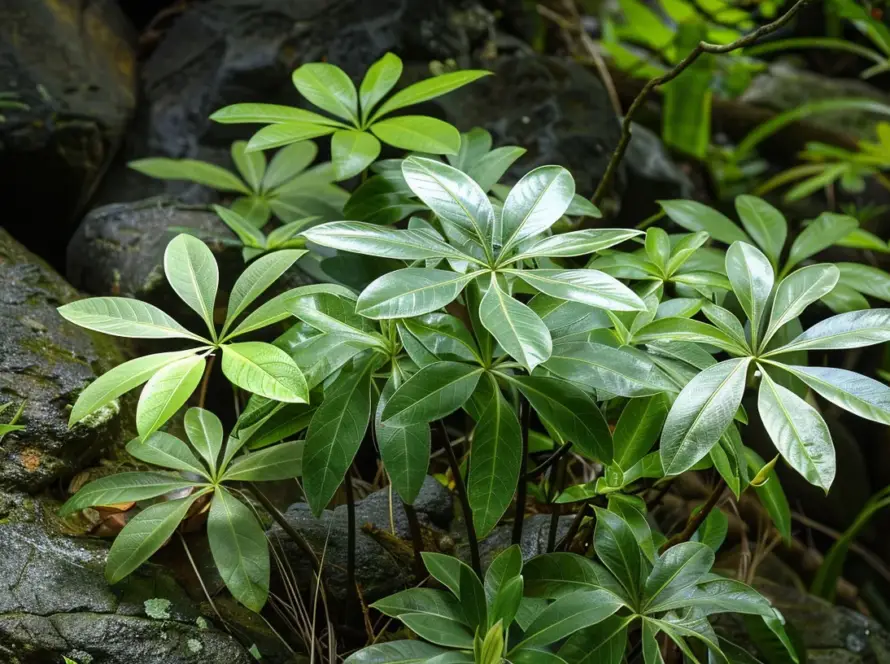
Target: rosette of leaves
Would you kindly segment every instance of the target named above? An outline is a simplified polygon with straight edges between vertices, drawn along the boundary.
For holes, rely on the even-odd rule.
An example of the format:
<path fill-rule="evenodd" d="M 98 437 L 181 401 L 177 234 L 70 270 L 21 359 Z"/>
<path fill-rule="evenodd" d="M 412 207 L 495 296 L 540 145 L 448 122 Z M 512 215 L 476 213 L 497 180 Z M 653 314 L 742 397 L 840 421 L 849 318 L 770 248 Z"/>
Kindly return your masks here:
<path fill-rule="evenodd" d="M 808 387 L 837 406 L 870 420 L 890 425 L 890 388 L 875 380 L 844 369 L 805 366 L 806 351 L 856 348 L 890 341 L 890 309 L 876 309 L 844 313 L 829 317 L 803 332 L 798 318 L 805 308 L 832 291 L 839 279 L 839 270 L 831 264 L 815 264 L 798 269 L 776 283 L 773 267 L 766 255 L 749 243 L 736 241 L 726 253 L 726 270 L 734 295 L 747 320 L 744 325 L 731 311 L 711 302 L 702 305 L 702 312 L 710 323 L 684 318 L 671 317 L 655 320 L 639 329 L 634 338 L 639 342 L 688 341 L 726 352 L 730 358 L 709 366 L 687 383 L 678 395 L 666 417 L 660 443 L 660 457 L 665 475 L 676 475 L 690 469 L 710 452 L 727 430 L 739 408 L 751 372 L 760 378 L 758 410 L 769 436 L 784 459 L 809 482 L 827 491 L 835 475 L 835 454 L 829 431 L 819 412 L 802 397 Z"/>
<path fill-rule="evenodd" d="M 185 413 L 184 424 L 190 444 L 160 430 L 144 438 L 133 439 L 127 446 L 127 452 L 140 461 L 166 470 L 162 471 L 126 472 L 104 477 L 87 484 L 61 507 L 60 517 L 90 507 L 135 502 L 146 505 L 118 534 L 109 552 L 106 564 L 106 578 L 112 584 L 121 581 L 146 561 L 168 541 L 182 521 L 200 512 L 207 512 L 207 536 L 214 562 L 225 584 L 235 598 L 253 611 L 260 611 L 269 594 L 270 558 L 264 530 L 253 509 L 237 487 L 237 483 L 291 479 L 300 476 L 303 442 L 286 442 L 251 453 L 243 453 L 244 437 L 229 437 L 225 443 L 222 424 L 214 414 L 201 408 L 191 408 Z"/>
<path fill-rule="evenodd" d="M 214 205 L 213 209 L 220 218 L 236 235 L 242 249 L 242 256 L 245 262 L 249 262 L 255 258 L 264 254 L 282 249 L 301 248 L 305 246 L 305 241 L 297 236 L 306 226 L 317 221 L 319 217 L 308 217 L 295 220 L 272 230 L 268 235 L 255 226 L 248 220 L 233 210 Z"/>
<path fill-rule="evenodd" d="M 192 159 L 148 158 L 129 162 L 129 167 L 151 177 L 168 180 L 183 180 L 207 186 L 221 192 L 238 195 L 231 203 L 231 209 L 256 229 L 264 227 L 273 215 L 286 224 L 305 217 L 318 216 L 327 219 L 338 218 L 348 194 L 333 183 L 334 177 L 331 163 L 324 163 L 308 168 L 317 157 L 318 147 L 313 141 L 306 141 L 280 149 L 269 162 L 262 152 L 248 152 L 246 141 L 235 141 L 231 147 L 231 156 L 237 173 L 208 162 Z"/>
<path fill-rule="evenodd" d="M 223 324 L 218 331 L 214 318 L 219 274 L 214 255 L 204 243 L 191 235 L 182 234 L 173 239 L 166 248 L 164 259 L 165 274 L 172 289 L 206 324 L 207 336 L 192 332 L 157 307 L 134 299 L 115 297 L 100 297 L 81 300 L 59 307 L 59 313 L 66 319 L 85 328 L 116 336 L 145 339 L 185 339 L 192 345 L 185 350 L 153 354 L 131 360 L 102 375 L 80 393 L 69 417 L 69 427 L 128 392 L 144 384 L 137 406 L 136 425 L 140 437 L 146 438 L 156 431 L 185 404 L 202 380 L 208 356 L 220 351 L 222 372 L 232 384 L 249 392 L 277 401 L 300 403 L 308 402 L 308 391 L 303 374 L 288 354 L 268 343 L 235 339 L 290 317 L 287 303 L 293 296 L 320 291 L 349 291 L 333 285 L 307 286 L 289 290 L 269 300 L 242 318 L 246 310 L 306 251 L 284 250 L 262 257 L 247 267 L 233 286 Z"/>
<path fill-rule="evenodd" d="M 295 70 L 292 77 L 295 88 L 307 101 L 333 117 L 294 107 L 254 103 L 236 104 L 223 108 L 211 115 L 212 120 L 222 123 L 252 123 L 267 124 L 248 141 L 247 152 L 255 152 L 332 134 L 331 153 L 335 180 L 343 180 L 361 173 L 379 156 L 383 143 L 404 150 L 435 154 L 457 154 L 460 147 L 460 137 L 456 128 L 446 122 L 424 115 L 404 115 L 388 117 L 392 112 L 436 98 L 489 74 L 480 70 L 457 71 L 436 76 L 411 85 L 385 99 L 401 77 L 403 66 L 396 54 L 388 53 L 369 68 L 358 90 L 343 69 L 328 63 L 308 63 Z"/>
<path fill-rule="evenodd" d="M 684 200 L 662 201 L 661 206 L 671 220 L 690 231 L 705 231 L 715 240 L 728 245 L 740 241 L 757 246 L 767 257 L 780 278 L 812 257 L 832 246 L 887 252 L 887 243 L 859 226 L 858 220 L 850 216 L 826 212 L 806 224 L 798 235 L 790 242 L 788 223 L 782 213 L 763 199 L 743 194 L 735 199 L 735 207 L 741 223 L 741 227 L 720 212 L 695 201 Z M 821 299 L 835 314 L 869 308 L 868 296 L 890 302 L 890 274 L 868 265 L 844 262 L 837 264 L 841 275 L 836 287 Z"/>

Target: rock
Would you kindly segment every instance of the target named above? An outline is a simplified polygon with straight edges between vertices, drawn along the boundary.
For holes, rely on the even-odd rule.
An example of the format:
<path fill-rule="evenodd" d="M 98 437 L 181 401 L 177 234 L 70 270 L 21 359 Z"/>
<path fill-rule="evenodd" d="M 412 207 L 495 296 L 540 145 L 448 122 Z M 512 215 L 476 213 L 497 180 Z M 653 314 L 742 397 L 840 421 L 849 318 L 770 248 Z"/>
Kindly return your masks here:
<path fill-rule="evenodd" d="M 523 531 L 520 547 L 522 551 L 523 560 L 528 560 L 533 557 L 547 552 L 551 518 L 549 514 L 534 514 L 526 516 L 523 522 Z M 512 544 L 512 524 L 504 524 L 496 527 L 485 539 L 480 542 L 480 556 L 483 569 L 487 569 L 488 566 L 496 556 Z M 556 540 L 557 544 L 567 532 L 573 520 L 573 516 L 561 516 L 558 523 Z"/>
<path fill-rule="evenodd" d="M 128 439 L 131 426 L 129 410 L 114 402 L 69 431 L 67 424 L 70 410 L 80 390 L 98 376 L 124 361 L 120 348 L 113 338 L 85 330 L 62 319 L 55 308 L 79 298 L 79 294 L 44 262 L 26 250 L 4 230 L 0 228 L 0 403 L 27 401 L 21 422 L 27 428 L 6 436 L 0 444 L 0 490 L 14 488 L 35 491 L 82 468 L 101 449 L 115 442 Z"/>
<path fill-rule="evenodd" d="M 0 170 L 7 195 L 6 204 L 17 211 L 3 222 L 17 238 L 60 266 L 66 241 L 80 208 L 87 202 L 116 149 L 136 105 L 136 66 L 130 26 L 114 0 L 83 2 L 76 0 L 7 0 L 0 7 L 0 92 L 10 94 L 22 107 L 0 107 Z"/>
<path fill-rule="evenodd" d="M 158 566 L 146 564 L 122 583 L 109 588 L 102 573 L 109 544 L 100 540 L 62 536 L 54 516 L 59 504 L 39 502 L 20 495 L 4 495 L 0 501 L 0 539 L 3 543 L 3 554 L 0 558 L 0 657 L 10 664 L 42 664 L 68 656 L 83 664 L 117 664 L 124 661 L 145 664 L 248 664 L 253 659 L 232 637 L 212 627 L 191 602 L 181 587 Z"/>
<path fill-rule="evenodd" d="M 411 543 L 399 541 L 409 537 L 408 526 L 401 503 L 394 497 L 392 513 L 396 535 L 394 539 L 390 534 L 389 490 L 383 489 L 370 495 L 356 504 L 356 580 L 361 587 L 364 600 L 370 602 L 407 587 L 411 579 Z M 347 595 L 347 510 L 344 504 L 332 510 L 325 510 L 319 519 L 314 518 L 306 503 L 296 503 L 287 510 L 286 518 L 307 540 L 319 557 L 324 551 L 324 574 L 330 590 L 336 601 L 343 601 Z M 448 517 L 452 512 L 450 494 L 435 480 L 428 476 L 415 504 L 421 526 L 426 530 L 447 526 Z M 311 587 L 312 571 L 308 559 L 276 523 L 267 533 L 271 542 L 280 546 L 297 578 L 298 587 Z"/>
<path fill-rule="evenodd" d="M 575 177 L 578 193 L 588 196 L 592 194 L 603 173 L 620 136 L 620 126 L 604 88 L 596 76 L 581 65 L 561 58 L 533 55 L 517 55 L 500 58 L 490 68 L 495 74 L 435 100 L 424 106 L 438 107 L 446 120 L 465 131 L 475 126 L 483 127 L 493 134 L 494 146 L 517 145 L 529 150 L 511 169 L 508 175 L 518 178 L 532 168 L 547 164 L 557 164 L 568 168 Z"/>

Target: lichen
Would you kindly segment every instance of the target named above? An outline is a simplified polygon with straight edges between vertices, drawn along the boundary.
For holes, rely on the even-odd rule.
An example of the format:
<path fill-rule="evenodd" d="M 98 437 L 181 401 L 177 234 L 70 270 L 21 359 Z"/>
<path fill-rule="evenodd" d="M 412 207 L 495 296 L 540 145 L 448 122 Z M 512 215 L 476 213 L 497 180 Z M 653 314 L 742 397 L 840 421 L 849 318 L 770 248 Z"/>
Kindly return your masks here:
<path fill-rule="evenodd" d="M 158 620 L 170 619 L 171 615 L 169 610 L 171 606 L 170 600 L 163 598 L 152 598 L 154 599 L 145 600 L 144 605 L 146 615 L 150 618 Z"/>
<path fill-rule="evenodd" d="M 99 428 L 110 422 L 120 414 L 120 401 L 116 399 L 80 420 L 77 424 L 93 429 Z"/>
<path fill-rule="evenodd" d="M 199 640 L 195 639 L 188 639 L 187 644 L 188 649 L 193 653 L 198 653 L 203 650 L 203 646 Z"/>
<path fill-rule="evenodd" d="M 207 620 L 203 616 L 199 616 L 196 620 L 196 623 L 199 628 L 203 630 L 205 629 L 209 629 L 210 626 Z"/>

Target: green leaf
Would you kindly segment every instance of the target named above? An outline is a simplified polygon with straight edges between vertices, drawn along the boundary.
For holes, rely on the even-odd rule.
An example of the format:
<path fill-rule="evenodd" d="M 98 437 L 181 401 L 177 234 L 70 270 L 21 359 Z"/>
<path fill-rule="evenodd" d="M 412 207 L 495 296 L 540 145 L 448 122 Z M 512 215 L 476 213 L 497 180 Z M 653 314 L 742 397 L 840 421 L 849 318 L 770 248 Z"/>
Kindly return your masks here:
<path fill-rule="evenodd" d="M 684 592 L 665 595 L 663 600 L 653 603 L 648 610 L 650 614 L 688 608 L 692 608 L 704 615 L 710 615 L 722 613 L 734 613 L 770 616 L 773 612 L 768 600 L 755 590 L 742 582 L 707 573 L 696 586 Z"/>
<path fill-rule="evenodd" d="M 308 390 L 305 379 L 297 366 L 288 354 L 273 345 L 261 342 L 242 342 L 223 345 L 222 370 L 225 376 L 235 385 L 255 394 L 279 401 L 298 403 L 309 402 Z"/>
<path fill-rule="evenodd" d="M 731 244 L 737 241 L 750 242 L 748 236 L 733 222 L 726 216 L 714 209 L 697 202 L 689 200 L 669 200 L 658 202 L 669 218 L 681 227 L 694 232 L 699 231 L 705 231 L 714 239 L 727 244 Z"/>
<path fill-rule="evenodd" d="M 715 509 L 708 514 L 704 521 L 696 530 L 691 539 L 694 542 L 700 542 L 708 547 L 716 554 L 724 543 L 728 532 L 728 518 L 722 510 Z M 702 508 L 700 506 L 695 513 L 697 513 Z M 736 495 L 741 493 L 737 490 Z"/>
<path fill-rule="evenodd" d="M 534 288 L 553 297 L 580 302 L 592 306 L 617 311 L 638 311 L 645 310 L 645 305 L 635 293 L 619 281 L 603 272 L 590 269 L 561 270 L 557 269 L 534 269 L 508 272 L 519 277 Z"/>
<path fill-rule="evenodd" d="M 461 361 L 481 364 L 482 360 L 476 343 L 463 321 L 448 314 L 432 313 L 403 320 L 404 327 L 424 346 L 427 351 L 437 358 L 442 360 Z"/>
<path fill-rule="evenodd" d="M 746 346 L 742 345 L 732 336 L 718 328 L 699 321 L 686 318 L 669 317 L 655 320 L 645 325 L 635 333 L 633 339 L 635 343 L 668 342 L 690 342 L 715 346 L 721 349 L 737 355 L 748 355 Z"/>
<path fill-rule="evenodd" d="M 305 122 L 296 121 L 286 123 L 269 125 L 259 130 L 250 138 L 247 148 L 250 152 L 265 150 L 284 146 L 333 133 L 338 129 L 334 126 Z"/>
<path fill-rule="evenodd" d="M 210 508 L 207 523 L 208 540 L 215 565 L 226 586 L 235 598 L 252 611 L 259 612 L 265 603 L 269 593 L 270 569 L 269 551 L 264 531 L 253 512 L 224 488 L 220 487 L 216 492 Z"/>
<path fill-rule="evenodd" d="M 626 591 L 616 578 L 602 565 L 587 558 L 573 553 L 551 553 L 536 556 L 527 562 L 523 569 L 527 593 L 531 597 L 558 598 L 578 591 L 604 589 L 624 600 L 628 599 Z"/>
<path fill-rule="evenodd" d="M 454 621 L 445 621 L 438 617 L 415 613 L 400 615 L 400 620 L 411 630 L 421 637 L 435 644 L 454 648 L 469 649 L 473 648 L 473 633 L 466 626 Z"/>
<path fill-rule="evenodd" d="M 665 268 L 666 275 L 672 275 L 691 259 L 704 243 L 708 241 L 710 237 L 706 232 L 700 231 L 685 236 L 677 242 L 672 248 L 670 256 Z"/>
<path fill-rule="evenodd" d="M 699 582 L 705 575 L 709 573 L 714 562 L 714 551 L 704 544 L 697 542 L 685 542 L 668 548 L 656 561 L 653 569 L 646 581 L 643 598 L 644 602 L 644 609 L 648 611 L 653 606 L 671 598 Z"/>
<path fill-rule="evenodd" d="M 59 509 L 59 516 L 63 517 L 88 507 L 99 506 L 109 506 L 151 499 L 169 493 L 181 491 L 193 487 L 195 482 L 182 479 L 178 476 L 157 472 L 125 472 L 106 476 L 91 482 L 82 488 Z"/>
<path fill-rule="evenodd" d="M 771 468 L 767 473 L 763 483 L 754 488 L 761 503 L 767 511 L 777 529 L 787 543 L 791 538 L 791 519 L 790 506 L 775 470 Z M 763 459 L 747 446 L 744 451 L 749 470 L 752 475 L 761 473 L 766 464 Z"/>
<path fill-rule="evenodd" d="M 670 380 L 652 361 L 645 353 L 615 348 L 592 342 L 571 342 L 557 344 L 551 357 L 544 365 L 548 370 L 562 378 L 591 389 L 604 390 L 616 395 L 628 397 L 646 396 L 667 391 L 673 392 L 677 389 Z"/>
<path fill-rule="evenodd" d="M 774 283 L 774 274 L 772 266 L 766 256 L 752 245 L 742 242 L 738 242 L 729 247 L 726 256 L 726 271 L 737 299 L 750 322 L 751 345 L 755 350 L 760 348 L 759 339 L 769 299 Z"/>
<path fill-rule="evenodd" d="M 874 267 L 857 263 L 838 263 L 837 267 L 840 272 L 840 283 L 867 295 L 886 301 L 890 301 L 890 274 L 884 271 Z"/>
<path fill-rule="evenodd" d="M 787 271 L 792 266 L 818 253 L 839 241 L 858 227 L 858 221 L 851 217 L 832 213 L 824 212 L 804 229 L 795 239 L 790 250 L 785 269 Z"/>
<path fill-rule="evenodd" d="M 232 325 L 239 315 L 263 293 L 297 261 L 306 252 L 302 250 L 281 250 L 259 258 L 248 267 L 239 277 L 233 286 L 229 300 L 226 318 L 222 334 Z"/>
<path fill-rule="evenodd" d="M 512 188 L 504 203 L 500 232 L 493 232 L 494 245 L 503 244 L 503 252 L 505 256 L 513 246 L 525 239 L 538 235 L 552 226 L 567 211 L 575 192 L 575 183 L 569 171 L 559 166 L 541 166 L 529 172 Z"/>
<path fill-rule="evenodd" d="M 485 154 L 479 159 L 468 165 L 466 172 L 471 178 L 477 182 L 484 191 L 488 192 L 495 186 L 514 163 L 527 152 L 524 148 L 512 146 L 504 146 L 495 149 Z M 461 146 L 463 147 L 463 140 Z"/>
<path fill-rule="evenodd" d="M 890 341 L 890 309 L 872 309 L 839 314 L 823 320 L 804 332 L 789 343 L 768 352 L 763 357 L 804 350 L 836 350 L 861 347 Z"/>
<path fill-rule="evenodd" d="M 197 459 L 186 444 L 174 436 L 164 432 L 157 431 L 143 440 L 136 438 L 129 442 L 126 447 L 128 453 L 140 461 L 154 465 L 182 471 L 196 473 L 209 480 L 207 468 Z"/>
<path fill-rule="evenodd" d="M 512 624 L 519 610 L 523 597 L 524 585 L 524 581 L 521 576 L 517 576 L 508 580 L 493 599 L 489 610 L 490 622 L 495 623 L 500 622 L 506 625 Z"/>
<path fill-rule="evenodd" d="M 446 94 L 491 73 L 483 70 L 464 70 L 444 74 L 420 81 L 398 92 L 385 102 L 372 117 L 371 122 L 375 122 L 375 119 L 395 110 L 420 103 Z"/>
<path fill-rule="evenodd" d="M 314 105 L 340 118 L 348 120 L 354 124 L 358 125 L 358 98 L 355 86 L 343 70 L 329 63 L 307 63 L 295 70 L 292 76 L 293 83 L 299 93 Z"/>
<path fill-rule="evenodd" d="M 361 294 L 356 305 L 356 311 L 366 317 L 376 319 L 405 318 L 433 312 L 455 300 L 465 286 L 481 273 L 461 274 L 445 270 L 418 268 L 405 268 L 386 274 L 370 283 Z"/>
<path fill-rule="evenodd" d="M 474 570 L 465 565 L 460 567 L 459 578 L 459 585 L 460 591 L 459 600 L 468 625 L 472 628 L 482 632 L 486 630 L 488 622 L 486 596 L 481 581 Z"/>
<path fill-rule="evenodd" d="M 645 244 L 645 250 L 650 262 L 664 272 L 666 269 L 671 253 L 671 244 L 669 236 L 663 229 L 656 227 L 651 227 L 646 231 Z"/>
<path fill-rule="evenodd" d="M 484 581 L 484 588 L 488 604 L 493 605 L 498 595 L 502 593 L 508 584 L 520 576 L 523 562 L 521 548 L 514 544 L 497 555 L 486 570 Z M 493 622 L 504 616 L 495 616 L 491 616 Z M 504 620 L 504 624 L 510 624 L 513 620 Z"/>
<path fill-rule="evenodd" d="M 161 310 L 152 305 L 134 299 L 115 297 L 98 297 L 76 301 L 58 308 L 59 314 L 68 321 L 85 328 L 111 335 L 123 337 L 156 339 L 165 338 L 184 338 L 207 343 L 205 339 L 190 332 Z"/>
<path fill-rule="evenodd" d="M 758 408 L 765 428 L 776 447 L 786 461 L 810 483 L 820 487 L 827 493 L 836 473 L 835 452 L 827 425 L 817 411 L 805 401 L 789 390 L 774 382 L 765 371 L 761 370 L 762 376 L 758 399 Z"/>
<path fill-rule="evenodd" d="M 781 212 L 761 198 L 747 195 L 741 195 L 735 198 L 735 207 L 744 228 L 757 245 L 764 251 L 774 267 L 778 266 L 781 253 L 787 237 L 788 227 L 787 222 Z"/>
<path fill-rule="evenodd" d="M 312 284 L 291 289 L 274 297 L 260 306 L 251 313 L 231 332 L 226 335 L 224 341 L 268 326 L 285 319 L 292 315 L 290 309 L 293 303 L 299 299 L 318 294 L 328 294 L 355 302 L 355 295 L 344 287 L 334 284 Z"/>
<path fill-rule="evenodd" d="M 656 639 L 659 629 L 651 621 L 643 619 L 641 640 L 644 660 L 644 664 L 664 664 L 664 660 L 661 653 L 660 647 Z"/>
<path fill-rule="evenodd" d="M 621 606 L 621 602 L 610 593 L 602 590 L 595 590 L 573 593 L 557 600 L 540 613 L 525 632 L 522 642 L 513 648 L 552 644 L 582 629 L 601 622 L 615 613 Z"/>
<path fill-rule="evenodd" d="M 194 350 L 153 354 L 131 360 L 115 367 L 95 380 L 80 393 L 70 413 L 68 425 L 70 427 L 119 397 L 142 384 L 163 367 L 194 354 Z"/>
<path fill-rule="evenodd" d="M 410 588 L 379 600 L 370 606 L 387 616 L 398 618 L 406 614 L 421 614 L 447 621 L 455 622 L 463 625 L 470 626 L 464 611 L 458 598 L 444 591 L 424 588 Z"/>
<path fill-rule="evenodd" d="M 510 260 L 512 261 L 536 257 L 571 257 L 589 254 L 614 246 L 640 234 L 640 231 L 632 229 L 589 229 L 554 235 L 541 239 Z"/>
<path fill-rule="evenodd" d="M 402 174 L 411 191 L 422 201 L 442 220 L 446 237 L 453 238 L 448 226 L 453 226 L 463 233 L 474 238 L 484 246 L 489 246 L 495 224 L 495 216 L 493 208 L 487 196 L 480 186 L 467 175 L 454 168 L 433 160 L 417 157 L 410 157 L 402 162 Z"/>
<path fill-rule="evenodd" d="M 474 524 L 479 537 L 485 537 L 496 525 L 510 504 L 518 483 L 523 464 L 520 426 L 515 413 L 497 388 L 491 400 L 481 416 L 475 430 L 470 456 L 467 489 Z"/>
<path fill-rule="evenodd" d="M 745 330 L 738 318 L 730 311 L 710 302 L 705 302 L 702 306 L 702 310 L 708 320 L 716 326 L 732 339 L 740 350 L 746 351 L 744 354 L 750 354 L 750 348 L 745 334 Z M 764 343 L 768 340 L 768 336 L 764 338 Z"/>
<path fill-rule="evenodd" d="M 270 162 L 263 180 L 263 189 L 267 191 L 273 191 L 291 181 L 303 172 L 316 158 L 318 151 L 317 145 L 312 141 L 306 141 L 293 144 L 278 150 Z"/>
<path fill-rule="evenodd" d="M 216 165 L 197 160 L 187 159 L 149 158 L 129 162 L 128 166 L 137 171 L 154 178 L 169 180 L 186 180 L 207 186 L 222 191 L 250 194 L 251 190 L 239 178 L 229 171 Z"/>
<path fill-rule="evenodd" d="M 148 507 L 132 518 L 114 540 L 107 557 L 105 575 L 108 582 L 112 584 L 118 583 L 151 557 L 169 538 L 197 499 L 207 491 L 200 491 L 181 499 L 161 502 Z"/>
<path fill-rule="evenodd" d="M 354 253 L 406 260 L 419 260 L 431 258 L 453 258 L 457 260 L 474 260 L 456 250 L 447 243 L 424 230 L 403 230 L 362 222 L 341 221 L 318 225 L 302 233 L 307 239 L 320 245 Z"/>
<path fill-rule="evenodd" d="M 529 376 L 519 376 L 509 379 L 516 384 L 539 416 L 554 428 L 565 441 L 571 441 L 576 449 L 589 458 L 609 464 L 612 459 L 612 439 L 607 422 L 600 412 L 595 402 L 584 392 L 567 381 L 549 377 Z"/>
<path fill-rule="evenodd" d="M 744 390 L 750 358 L 738 358 L 724 361 L 705 369 L 689 382 L 679 394 L 667 416 L 662 435 L 660 454 L 665 475 L 677 475 L 689 469 L 709 452 L 729 425 L 740 405 Z"/>
<path fill-rule="evenodd" d="M 401 59 L 393 53 L 387 53 L 369 67 L 360 85 L 359 94 L 362 123 L 367 122 L 374 108 L 392 89 L 401 77 L 403 66 Z"/>
<path fill-rule="evenodd" d="M 234 210 L 230 210 L 214 204 L 213 209 L 222 220 L 238 237 L 245 247 L 264 249 L 266 245 L 266 236 L 248 220 Z"/>
<path fill-rule="evenodd" d="M 581 217 L 602 218 L 603 215 L 600 209 L 590 201 L 576 193 L 573 197 L 572 202 L 565 214 L 571 217 Z"/>
<path fill-rule="evenodd" d="M 246 153 L 247 141 L 235 141 L 231 147 L 231 156 L 240 174 L 248 184 L 253 192 L 258 192 L 260 190 L 266 168 L 266 157 L 261 153 Z"/>
<path fill-rule="evenodd" d="M 890 387 L 883 383 L 852 371 L 837 368 L 797 366 L 773 363 L 778 367 L 793 374 L 830 402 L 861 417 L 890 426 Z"/>
<path fill-rule="evenodd" d="M 623 470 L 629 469 L 643 458 L 651 449 L 661 432 L 668 409 L 667 399 L 661 393 L 650 396 L 631 399 L 623 409 L 615 427 L 613 436 L 614 462 Z"/>
<path fill-rule="evenodd" d="M 327 388 L 324 400 L 313 415 L 306 438 L 303 460 L 304 489 L 313 514 L 318 517 L 332 498 L 343 479 L 365 435 L 371 412 L 370 377 L 373 366 L 372 358 L 368 359 L 342 371 L 337 379 Z"/>
<path fill-rule="evenodd" d="M 632 619 L 624 617 L 612 616 L 595 625 L 590 626 L 576 632 L 560 647 L 558 654 L 569 664 L 621 664 L 627 645 L 627 636 L 628 626 Z"/>
<path fill-rule="evenodd" d="M 376 122 L 370 126 L 370 131 L 382 141 L 387 144 L 403 150 L 431 154 L 457 154 L 460 146 L 460 135 L 457 129 L 449 123 L 430 117 L 419 115 L 409 115 L 390 118 Z"/>
<path fill-rule="evenodd" d="M 440 582 L 452 592 L 458 599 L 460 595 L 460 579 L 462 567 L 468 567 L 456 557 L 440 553 L 422 552 L 421 555 L 427 570 L 433 578 Z"/>
<path fill-rule="evenodd" d="M 140 437 L 144 439 L 157 430 L 183 406 L 197 387 L 203 375 L 206 363 L 204 357 L 193 355 L 164 366 L 149 379 L 142 391 L 137 405 L 136 424 Z"/>
<path fill-rule="evenodd" d="M 314 112 L 295 107 L 272 104 L 258 103 L 240 103 L 227 106 L 213 113 L 210 119 L 221 124 L 255 123 L 270 124 L 308 123 L 338 127 L 344 127 L 343 123 Z"/>
<path fill-rule="evenodd" d="M 429 364 L 416 373 L 398 388 L 386 404 L 382 414 L 382 422 L 388 426 L 404 426 L 421 423 L 426 423 L 445 417 L 462 406 L 473 392 L 483 371 L 480 367 L 456 362 L 443 361 Z"/>
<path fill-rule="evenodd" d="M 800 268 L 781 281 L 776 289 L 768 326 L 764 339 L 764 344 L 768 343 L 774 334 L 787 323 L 797 317 L 812 303 L 820 299 L 830 292 L 838 282 L 839 272 L 835 265 L 825 264 L 819 264 Z"/>
<path fill-rule="evenodd" d="M 502 290 L 493 273 L 491 283 L 480 304 L 479 311 L 479 318 L 482 324 L 492 335 L 507 353 L 531 372 L 534 368 L 548 359 L 552 351 L 552 342 L 549 331 L 539 317 L 526 305 L 521 303 Z"/>
<path fill-rule="evenodd" d="M 364 648 L 352 654 L 344 660 L 344 664 L 422 664 L 431 660 L 439 655 L 448 654 L 450 651 L 419 640 L 399 640 L 375 644 Z"/>
<path fill-rule="evenodd" d="M 184 419 L 184 425 L 185 431 L 192 445 L 206 462 L 215 476 L 218 466 L 218 461 L 223 442 L 223 429 L 222 424 L 218 417 L 210 411 L 200 408 L 189 408 L 186 413 Z"/>
<path fill-rule="evenodd" d="M 630 598 L 635 602 L 641 597 L 643 585 L 650 572 L 650 565 L 644 556 L 633 531 L 625 520 L 613 512 L 595 506 L 596 520 L 594 539 L 594 549 L 598 558 L 618 580 Z"/>
<path fill-rule="evenodd" d="M 282 443 L 241 456 L 233 462 L 225 472 L 222 479 L 226 481 L 272 481 L 296 478 L 302 475 L 302 461 L 304 446 L 303 441 Z"/>
<path fill-rule="evenodd" d="M 375 414 L 375 430 L 378 449 L 392 485 L 406 504 L 411 505 L 418 496 L 427 475 L 431 443 L 430 429 L 428 423 L 418 423 L 402 427 L 385 425 L 382 421 L 382 413 L 398 386 L 394 373 L 383 387 Z"/>
<path fill-rule="evenodd" d="M 331 150 L 331 155 L 336 180 L 344 180 L 363 172 L 379 155 L 381 148 L 380 142 L 373 136 L 365 132 L 350 129 L 337 131 L 332 135 Z"/>

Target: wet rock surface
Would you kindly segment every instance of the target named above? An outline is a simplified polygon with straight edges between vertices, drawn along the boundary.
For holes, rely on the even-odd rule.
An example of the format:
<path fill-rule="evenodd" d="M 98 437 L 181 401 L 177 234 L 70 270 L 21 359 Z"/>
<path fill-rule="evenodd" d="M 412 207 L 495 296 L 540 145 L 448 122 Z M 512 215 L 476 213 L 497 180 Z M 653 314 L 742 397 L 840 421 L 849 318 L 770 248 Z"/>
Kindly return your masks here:
<path fill-rule="evenodd" d="M 85 330 L 65 321 L 56 311 L 57 307 L 79 298 L 79 294 L 46 264 L 25 249 L 4 230 L 0 228 L 0 402 L 27 403 L 21 421 L 27 428 L 6 436 L 0 445 L 0 490 L 12 488 L 36 491 L 79 470 L 104 448 L 129 436 L 130 423 L 126 408 L 123 414 L 117 402 L 109 405 L 72 429 L 68 429 L 69 412 L 79 392 L 98 376 L 124 361 L 120 346 L 112 338 Z"/>

